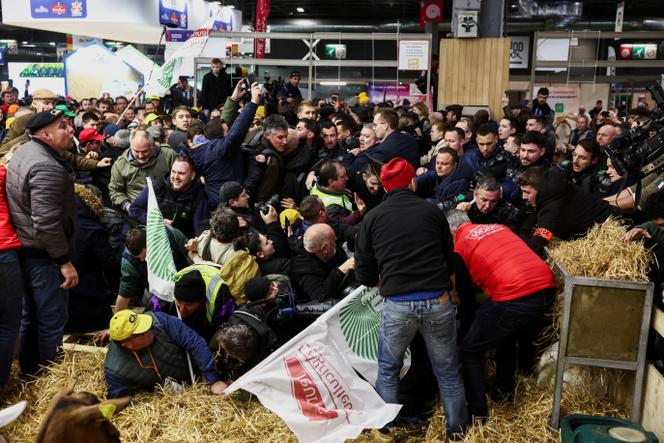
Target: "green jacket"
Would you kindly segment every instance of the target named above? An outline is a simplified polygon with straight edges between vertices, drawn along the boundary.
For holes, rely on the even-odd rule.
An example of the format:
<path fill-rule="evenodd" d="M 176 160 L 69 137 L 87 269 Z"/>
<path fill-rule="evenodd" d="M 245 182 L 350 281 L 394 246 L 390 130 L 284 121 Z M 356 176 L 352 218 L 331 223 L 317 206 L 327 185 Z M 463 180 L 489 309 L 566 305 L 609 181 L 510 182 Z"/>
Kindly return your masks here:
<path fill-rule="evenodd" d="M 129 159 L 130 149 L 125 150 L 112 166 L 109 190 L 112 203 L 120 209 L 125 202 L 131 203 L 145 187 L 147 183 L 146 177 L 162 177 L 169 171 L 174 160 L 177 155 L 175 151 L 167 147 L 161 146 L 150 160 L 144 164 L 140 164 L 135 159 Z"/>
<path fill-rule="evenodd" d="M 237 117 L 239 113 L 239 104 L 229 96 L 223 106 L 222 111 L 221 118 L 230 128 Z"/>
<path fill-rule="evenodd" d="M 189 380 L 189 373 L 186 352 L 176 345 L 162 328 L 158 319 L 152 313 L 148 313 L 153 319 L 151 330 L 154 336 L 154 341 L 150 346 L 134 353 L 123 349 L 116 341 L 111 341 L 105 360 L 105 368 L 111 371 L 117 376 L 127 381 L 133 386 L 137 386 L 145 388 L 151 388 L 158 384 L 163 385 L 166 376 L 180 382 Z M 152 367 L 156 365 L 156 370 Z"/>

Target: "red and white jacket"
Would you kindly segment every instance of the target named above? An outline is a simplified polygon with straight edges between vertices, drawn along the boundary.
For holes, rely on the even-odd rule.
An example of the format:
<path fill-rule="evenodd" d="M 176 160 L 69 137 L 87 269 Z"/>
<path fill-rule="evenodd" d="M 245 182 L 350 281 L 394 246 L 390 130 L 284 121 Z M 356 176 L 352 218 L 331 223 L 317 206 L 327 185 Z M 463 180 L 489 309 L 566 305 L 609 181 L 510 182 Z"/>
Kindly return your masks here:
<path fill-rule="evenodd" d="M 454 250 L 463 260 L 473 281 L 488 296 L 495 302 L 502 302 L 516 299 L 555 286 L 555 279 L 548 265 L 522 240 L 507 227 L 497 224 L 473 224 L 467 223 L 460 226 L 455 235 Z"/>

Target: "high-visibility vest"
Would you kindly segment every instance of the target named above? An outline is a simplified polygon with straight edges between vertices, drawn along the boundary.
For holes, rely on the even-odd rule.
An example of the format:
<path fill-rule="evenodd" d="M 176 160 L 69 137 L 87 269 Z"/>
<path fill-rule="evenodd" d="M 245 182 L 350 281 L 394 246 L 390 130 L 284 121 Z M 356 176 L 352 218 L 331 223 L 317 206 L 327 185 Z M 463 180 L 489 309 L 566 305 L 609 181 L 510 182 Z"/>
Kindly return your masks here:
<path fill-rule="evenodd" d="M 220 275 L 220 269 L 214 266 L 203 264 L 194 264 L 183 269 L 177 272 L 176 277 L 176 283 L 186 274 L 190 272 L 199 272 L 205 283 L 206 287 L 206 317 L 209 323 L 212 324 L 216 300 L 220 290 L 226 283 Z"/>
<path fill-rule="evenodd" d="M 347 212 L 349 214 L 353 212 L 352 202 L 347 194 L 329 193 L 324 191 L 319 188 L 317 184 L 310 190 L 310 195 L 314 195 L 319 197 L 323 202 L 326 207 L 333 205 L 337 205 L 343 207 Z"/>

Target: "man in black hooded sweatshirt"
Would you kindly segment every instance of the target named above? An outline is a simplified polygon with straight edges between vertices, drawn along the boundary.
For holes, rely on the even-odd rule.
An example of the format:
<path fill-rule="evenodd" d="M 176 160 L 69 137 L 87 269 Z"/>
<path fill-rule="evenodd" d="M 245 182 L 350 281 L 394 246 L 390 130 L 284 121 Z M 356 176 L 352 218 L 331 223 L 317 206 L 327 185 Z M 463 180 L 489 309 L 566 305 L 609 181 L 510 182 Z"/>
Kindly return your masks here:
<path fill-rule="evenodd" d="M 523 198 L 528 204 L 536 209 L 536 221 L 532 235 L 528 241 L 529 246 L 542 257 L 543 250 L 554 237 L 564 240 L 568 240 L 582 236 L 596 223 L 602 223 L 611 215 L 620 216 L 619 212 L 600 198 L 572 184 L 566 172 L 557 166 L 546 169 L 538 166 L 527 169 L 519 180 Z"/>

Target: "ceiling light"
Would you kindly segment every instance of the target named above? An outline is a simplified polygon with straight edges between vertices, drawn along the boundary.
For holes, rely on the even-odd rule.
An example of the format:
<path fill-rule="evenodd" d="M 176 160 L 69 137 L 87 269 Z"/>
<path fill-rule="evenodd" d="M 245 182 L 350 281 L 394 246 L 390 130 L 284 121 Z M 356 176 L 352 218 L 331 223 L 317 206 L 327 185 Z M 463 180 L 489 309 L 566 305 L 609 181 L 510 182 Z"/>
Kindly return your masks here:
<path fill-rule="evenodd" d="M 27 41 L 22 41 L 22 45 L 26 45 L 30 42 Z"/>
<path fill-rule="evenodd" d="M 322 86 L 346 86 L 347 84 L 347 82 L 343 81 L 321 81 L 318 83 Z"/>
<path fill-rule="evenodd" d="M 296 10 L 299 13 L 304 13 L 304 8 L 301 7 L 297 7 Z"/>
<path fill-rule="evenodd" d="M 50 42 L 49 45 L 52 46 L 56 46 L 56 43 L 54 42 Z"/>

